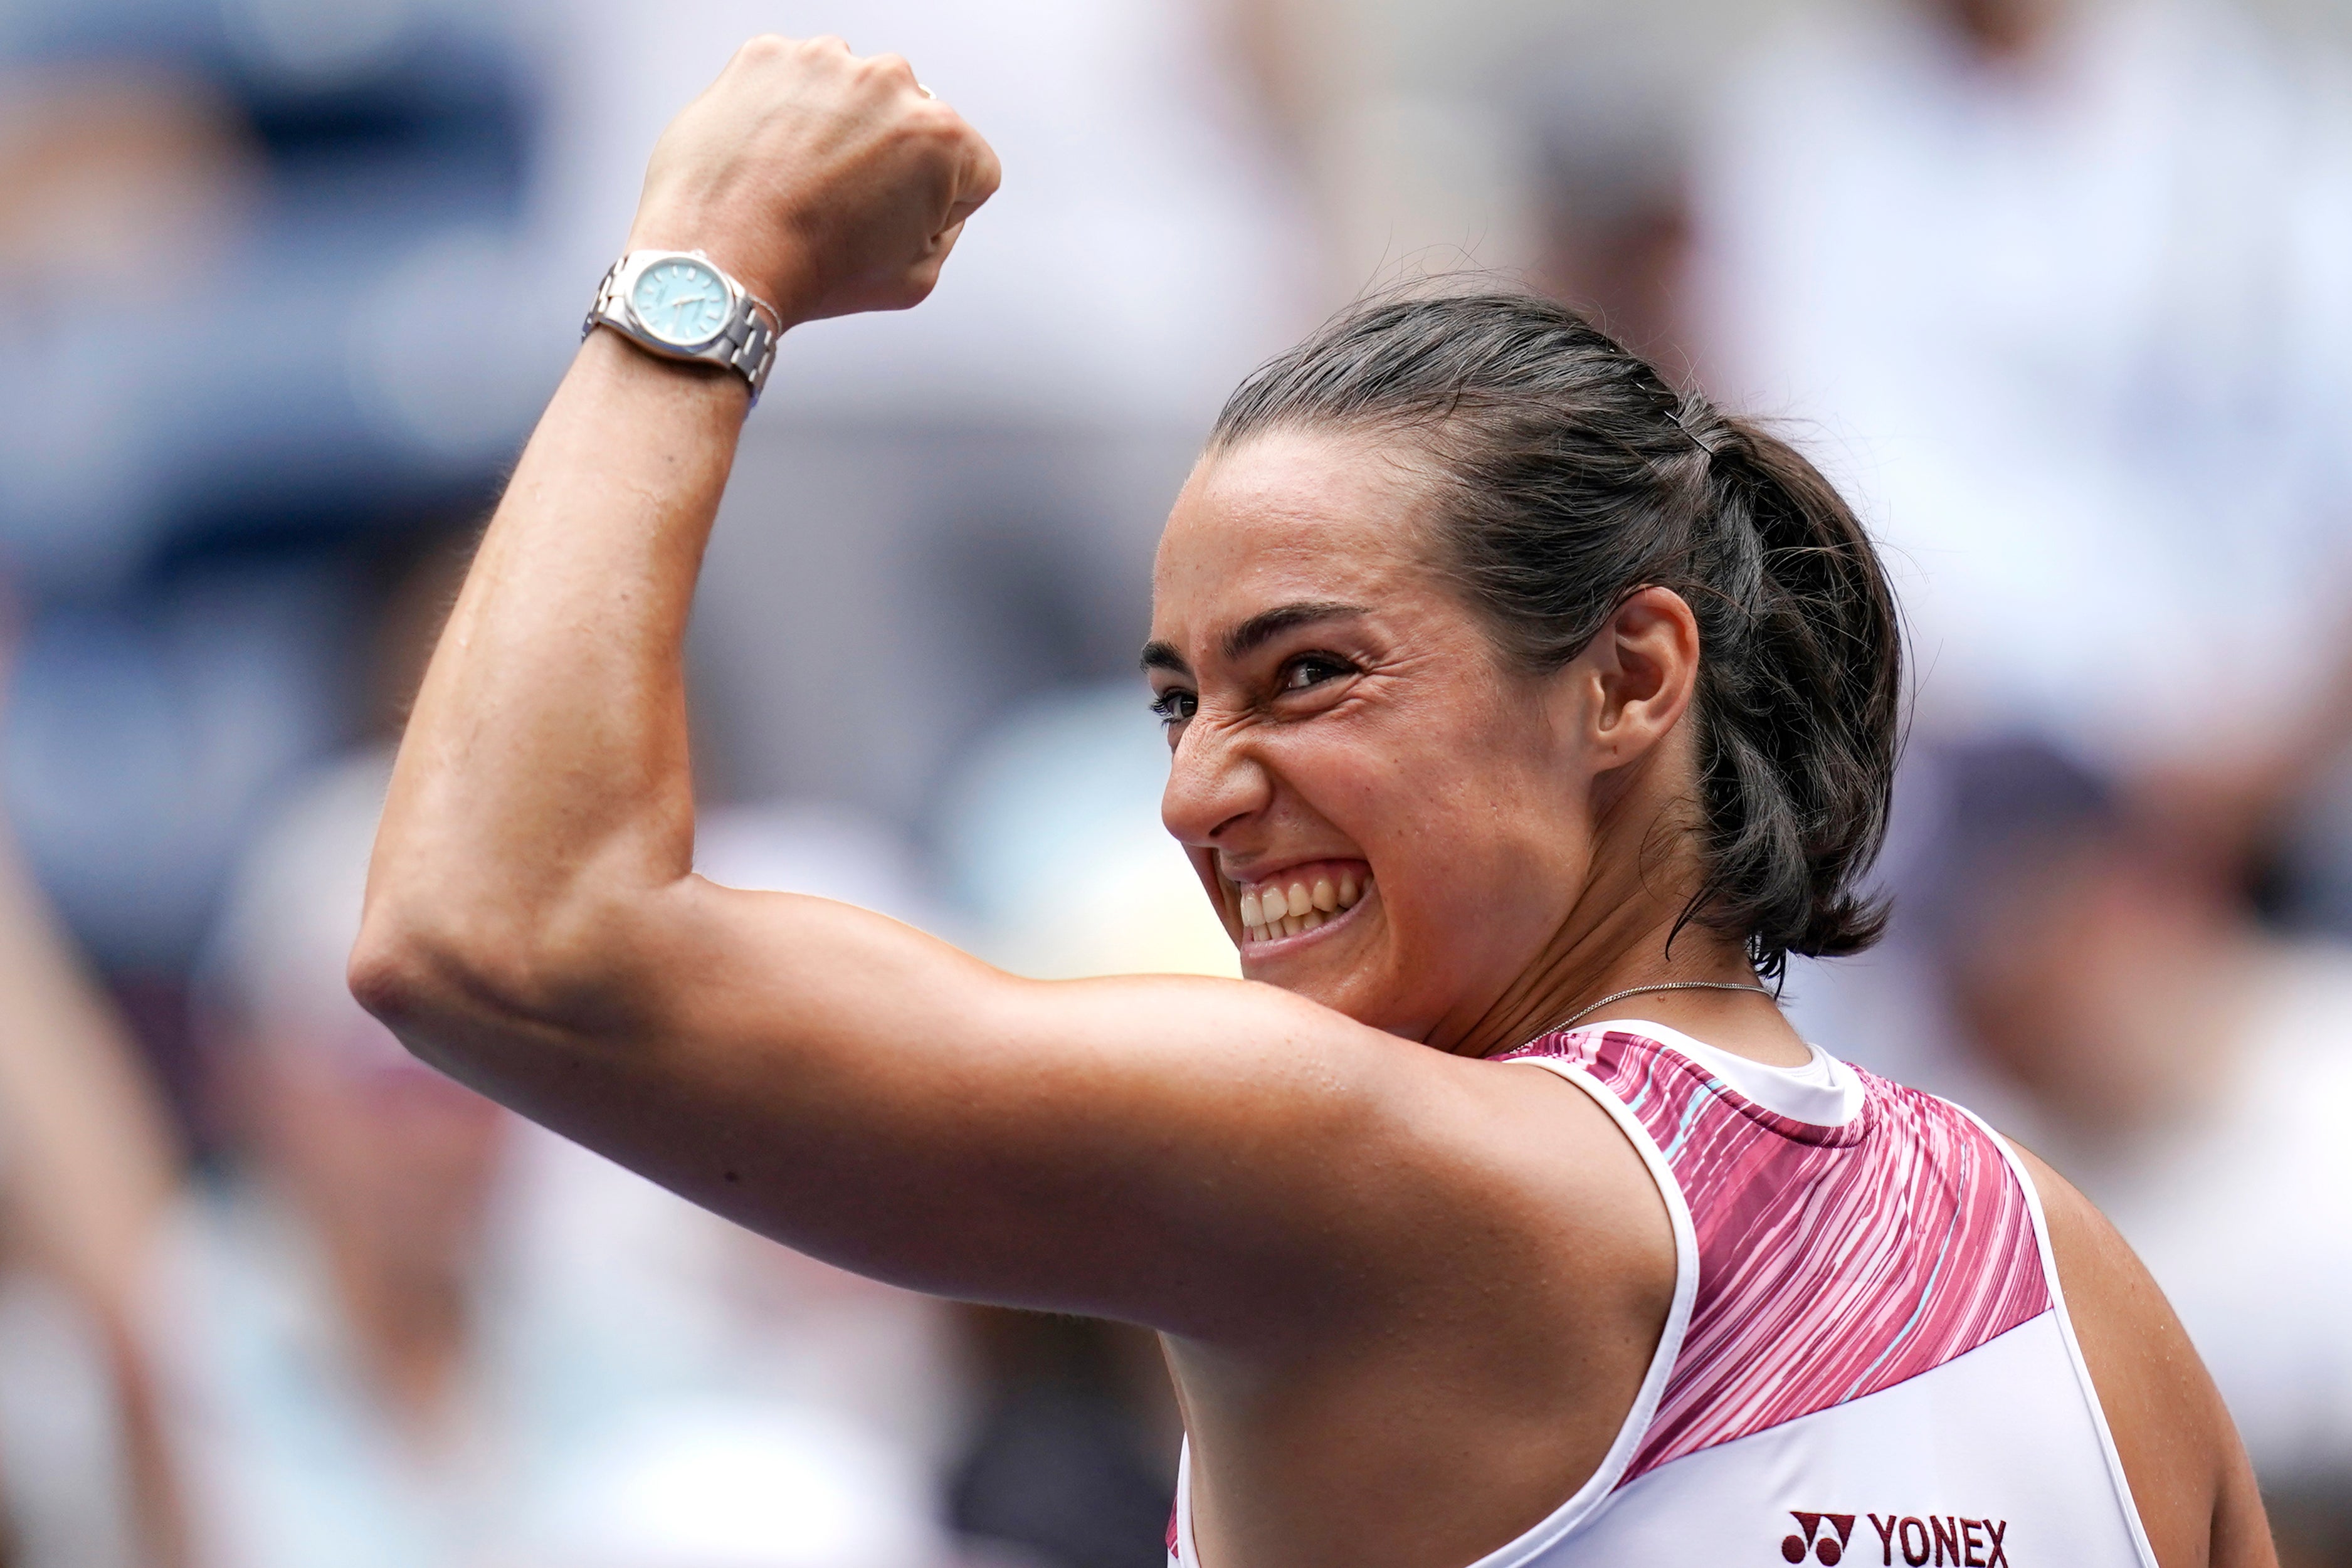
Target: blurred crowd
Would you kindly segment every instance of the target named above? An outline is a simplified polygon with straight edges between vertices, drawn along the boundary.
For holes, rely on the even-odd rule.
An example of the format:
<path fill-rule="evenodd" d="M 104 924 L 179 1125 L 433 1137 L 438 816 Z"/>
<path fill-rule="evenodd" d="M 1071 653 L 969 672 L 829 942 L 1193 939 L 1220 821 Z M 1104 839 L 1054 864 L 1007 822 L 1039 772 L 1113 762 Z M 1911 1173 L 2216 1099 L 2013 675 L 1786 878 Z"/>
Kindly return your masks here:
<path fill-rule="evenodd" d="M 1681 381 L 1785 424 L 1857 499 L 1888 549 L 1910 623 L 1916 714 L 1882 879 L 1897 912 L 1883 949 L 1794 974 L 1788 997 L 1811 1039 L 1862 1064 L 1979 1106 L 2105 1206 L 2171 1296 L 2238 1416 L 2294 1564 L 2352 1564 L 2352 102 L 2338 17 L 2208 0 L 711 0 L 651 10 L 595 0 L 0 0 L 0 1568 L 1150 1568 L 1160 1561 L 1179 1433 L 1153 1343 L 1121 1327 L 925 1301 L 849 1277 L 715 1220 L 417 1066 L 344 992 L 341 967 L 399 717 L 500 478 L 565 361 L 659 127 L 751 32 L 827 33 L 905 55 L 1000 148 L 1008 181 L 919 312 L 815 324 L 789 337 L 730 488 L 690 648 L 706 875 L 867 904 L 1037 976 L 1235 967 L 1156 814 L 1166 756 L 1134 676 L 1155 529 L 1223 393 L 1252 365 L 1363 288 L 1468 269 L 1577 301 Z"/>

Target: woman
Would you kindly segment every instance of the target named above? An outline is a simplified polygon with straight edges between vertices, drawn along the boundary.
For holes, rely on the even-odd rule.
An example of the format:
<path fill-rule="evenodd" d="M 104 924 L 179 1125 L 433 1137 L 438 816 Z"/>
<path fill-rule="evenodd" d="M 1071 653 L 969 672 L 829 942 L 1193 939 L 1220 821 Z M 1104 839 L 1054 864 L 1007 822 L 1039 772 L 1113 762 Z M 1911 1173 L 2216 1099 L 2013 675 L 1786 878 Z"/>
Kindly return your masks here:
<path fill-rule="evenodd" d="M 1666 390 L 1651 370 L 1556 308 L 1493 297 L 1361 311 L 1260 373 L 1234 398 L 1167 525 L 1146 662 L 1172 748 L 1163 813 L 1241 949 L 1247 983 L 1151 977 L 1051 985 L 1009 977 L 893 923 L 809 898 L 738 893 L 697 881 L 679 650 L 694 580 L 748 398 L 745 373 L 671 364 L 616 330 L 593 332 L 518 466 L 415 707 L 387 807 L 352 983 L 422 1055 L 524 1112 L 788 1244 L 877 1277 L 949 1295 L 1133 1320 L 1161 1331 L 1191 1437 L 1171 1551 L 1212 1568 L 1801 1561 L 2230 1564 L 2269 1561 L 2259 1505 L 2227 1418 L 2165 1305 L 2116 1238 L 2063 1183 L 1949 1107 L 1867 1077 L 1802 1044 L 1764 985 L 1790 954 L 1859 949 L 1879 919 L 1851 888 L 1879 839 L 1897 710 L 1893 608 L 1865 538 L 1831 489 L 1790 449 Z M 997 174 L 989 149 L 895 58 L 763 38 L 676 121 L 653 156 L 630 254 L 701 252 L 791 322 L 918 302 Z"/>

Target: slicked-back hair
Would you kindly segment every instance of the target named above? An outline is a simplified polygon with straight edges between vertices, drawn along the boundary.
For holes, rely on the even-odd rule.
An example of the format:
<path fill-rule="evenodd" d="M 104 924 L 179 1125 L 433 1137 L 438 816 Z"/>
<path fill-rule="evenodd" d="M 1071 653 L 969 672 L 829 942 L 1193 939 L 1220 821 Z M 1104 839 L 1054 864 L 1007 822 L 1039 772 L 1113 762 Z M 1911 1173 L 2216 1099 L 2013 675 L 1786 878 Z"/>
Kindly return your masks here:
<path fill-rule="evenodd" d="M 1899 740 L 1902 639 L 1894 598 L 1874 549 L 1855 515 L 1809 459 L 1758 425 L 1675 391 L 1658 371 L 1566 307 L 1532 296 L 1492 292 L 1380 299 L 1352 308 L 1251 376 L 1228 401 L 1210 439 L 1213 452 L 1278 428 L 1368 433 L 1412 443 L 1431 459 L 1442 494 L 1441 563 L 1483 616 L 1499 650 L 1522 670 L 1549 674 L 1576 658 L 1630 595 L 1652 584 L 1678 592 L 1696 613 L 1701 643 L 1694 710 L 1699 762 L 1703 881 L 1682 917 L 1743 939 L 1761 976 L 1778 979 L 1790 953 L 1828 957 L 1864 950 L 1883 933 L 1887 907 L 1857 888 L 1883 842 Z"/>

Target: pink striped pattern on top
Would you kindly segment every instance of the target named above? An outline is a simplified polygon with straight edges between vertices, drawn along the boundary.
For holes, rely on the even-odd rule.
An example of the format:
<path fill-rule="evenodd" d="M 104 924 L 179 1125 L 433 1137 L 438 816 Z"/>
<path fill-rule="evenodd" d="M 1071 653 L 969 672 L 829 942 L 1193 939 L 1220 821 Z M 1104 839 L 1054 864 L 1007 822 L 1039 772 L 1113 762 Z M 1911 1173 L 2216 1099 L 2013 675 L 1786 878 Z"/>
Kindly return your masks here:
<path fill-rule="evenodd" d="M 1688 1330 L 1650 1428 L 1620 1486 L 1669 1461 L 1879 1391 L 1930 1370 L 2052 1308 L 2028 1201 L 2000 1150 L 1976 1124 L 1950 1104 L 1853 1068 L 1865 1091 L 1860 1114 L 1834 1128 L 1796 1121 L 1759 1105 L 1670 1046 L 1632 1033 L 1587 1031 L 1547 1035 L 1509 1056 L 1548 1057 L 1579 1067 L 1625 1104 L 1654 1137 L 1681 1188 L 1694 1223 L 1700 1268 Z"/>

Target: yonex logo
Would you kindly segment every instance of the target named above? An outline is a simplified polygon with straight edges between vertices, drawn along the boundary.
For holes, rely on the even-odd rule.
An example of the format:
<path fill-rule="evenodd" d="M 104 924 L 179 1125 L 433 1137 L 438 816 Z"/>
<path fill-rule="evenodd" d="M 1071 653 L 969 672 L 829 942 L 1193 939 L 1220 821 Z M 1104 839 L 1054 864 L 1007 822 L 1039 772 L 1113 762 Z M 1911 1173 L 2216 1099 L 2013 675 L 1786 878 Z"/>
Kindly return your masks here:
<path fill-rule="evenodd" d="M 1810 1552 L 1825 1568 L 1833 1568 L 1841 1560 L 1857 1516 L 1791 1511 L 1791 1517 L 1796 1521 L 1802 1534 L 1791 1533 L 1781 1542 L 1781 1555 L 1791 1564 L 1802 1563 Z M 1831 1526 L 1835 1537 L 1821 1530 L 1824 1521 Z"/>
<path fill-rule="evenodd" d="M 1892 1568 L 1898 1553 L 1907 1568 L 2011 1568 L 2004 1543 L 2009 1521 L 1953 1516 L 1900 1517 L 1891 1514 L 1883 1519 L 1874 1513 L 1867 1515 L 1882 1543 L 1882 1568 Z"/>
<path fill-rule="evenodd" d="M 1882 1568 L 1893 1568 L 1898 1556 L 1906 1568 L 2011 1568 L 2004 1545 L 2009 1521 L 1944 1516 L 1914 1517 L 1866 1514 L 1882 1545 Z M 1809 1555 L 1825 1568 L 1836 1568 L 1847 1552 L 1856 1515 L 1790 1511 L 1799 1531 L 1783 1538 L 1780 1555 L 1790 1564 L 1802 1563 Z"/>

